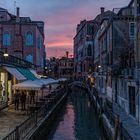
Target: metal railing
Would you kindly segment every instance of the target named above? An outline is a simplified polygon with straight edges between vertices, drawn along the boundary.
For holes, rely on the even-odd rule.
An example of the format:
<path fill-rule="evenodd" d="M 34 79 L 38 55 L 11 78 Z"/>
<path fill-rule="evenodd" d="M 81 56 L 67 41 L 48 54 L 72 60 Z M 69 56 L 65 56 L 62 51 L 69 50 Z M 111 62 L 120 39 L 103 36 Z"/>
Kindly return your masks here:
<path fill-rule="evenodd" d="M 5 56 L 4 57 L 4 53 L 0 51 L 0 63 L 3 64 L 13 65 L 22 67 L 33 68 L 33 69 L 37 68 L 37 66 L 27 61 L 16 57 L 11 55 Z"/>
<path fill-rule="evenodd" d="M 25 139 L 25 137 L 34 129 L 32 128 L 36 128 L 40 122 L 47 114 L 53 107 L 57 103 L 57 101 L 58 103 L 61 98 L 63 94 L 64 96 L 65 90 L 66 89 L 58 89 L 56 93 L 52 93 L 52 98 L 51 96 L 50 102 L 44 102 L 44 104 L 39 110 L 34 112 L 33 114 L 31 111 L 29 118 L 19 125 L 9 134 L 4 138 L 2 139 L 5 140 L 21 140 Z"/>

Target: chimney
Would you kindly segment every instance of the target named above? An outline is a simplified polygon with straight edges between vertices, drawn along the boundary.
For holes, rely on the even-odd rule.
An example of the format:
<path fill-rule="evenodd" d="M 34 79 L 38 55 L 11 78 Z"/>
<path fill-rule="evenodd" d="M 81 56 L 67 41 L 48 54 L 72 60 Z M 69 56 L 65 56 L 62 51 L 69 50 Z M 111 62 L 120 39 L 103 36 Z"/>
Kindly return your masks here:
<path fill-rule="evenodd" d="M 16 22 L 20 22 L 20 9 L 21 8 L 17 7 L 16 18 Z"/>
<path fill-rule="evenodd" d="M 67 50 L 66 52 L 66 58 L 70 57 L 69 56 L 69 52 Z"/>
<path fill-rule="evenodd" d="M 99 8 L 101 9 L 101 14 L 103 14 L 105 10 L 105 8 L 103 7 Z"/>

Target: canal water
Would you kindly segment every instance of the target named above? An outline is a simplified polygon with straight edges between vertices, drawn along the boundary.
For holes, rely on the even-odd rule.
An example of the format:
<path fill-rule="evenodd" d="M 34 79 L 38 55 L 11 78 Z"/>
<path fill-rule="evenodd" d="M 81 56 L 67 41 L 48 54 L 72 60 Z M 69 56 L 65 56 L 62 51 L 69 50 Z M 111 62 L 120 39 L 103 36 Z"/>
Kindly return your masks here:
<path fill-rule="evenodd" d="M 68 98 L 66 104 L 64 104 L 64 105 L 56 119 L 52 127 L 51 126 L 51 131 L 49 135 L 46 139 L 47 140 L 103 140 L 103 137 L 102 132 L 99 126 L 98 119 L 97 119 L 94 107 L 91 103 L 88 96 L 85 91 L 81 91 L 77 90 L 68 95 Z"/>

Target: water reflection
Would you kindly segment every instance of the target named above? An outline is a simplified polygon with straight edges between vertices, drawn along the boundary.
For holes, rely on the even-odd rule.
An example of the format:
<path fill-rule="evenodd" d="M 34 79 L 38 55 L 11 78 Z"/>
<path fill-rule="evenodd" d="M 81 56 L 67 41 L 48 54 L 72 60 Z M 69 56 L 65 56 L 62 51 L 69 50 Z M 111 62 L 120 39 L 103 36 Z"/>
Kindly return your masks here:
<path fill-rule="evenodd" d="M 54 127 L 49 138 L 51 140 L 99 140 L 101 137 L 101 133 L 97 119 L 95 116 L 95 112 L 94 109 L 89 100 L 86 93 L 84 92 L 79 92 L 81 93 L 76 92 L 72 92 L 68 97 L 68 100 L 66 106 L 62 111 L 62 113 L 58 118 L 57 122 Z"/>

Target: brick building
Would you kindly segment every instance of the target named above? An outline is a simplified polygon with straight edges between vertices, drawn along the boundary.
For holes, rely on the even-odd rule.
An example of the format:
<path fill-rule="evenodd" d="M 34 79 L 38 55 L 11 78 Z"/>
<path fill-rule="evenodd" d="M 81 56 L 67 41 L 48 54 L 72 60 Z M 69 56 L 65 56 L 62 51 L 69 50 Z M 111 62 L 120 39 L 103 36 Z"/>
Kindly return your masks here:
<path fill-rule="evenodd" d="M 28 61 L 40 67 L 41 69 L 40 68 L 41 72 L 44 68 L 45 62 L 46 53 L 45 55 L 44 36 L 44 22 L 40 21 L 33 21 L 29 18 L 31 17 L 20 17 L 20 10 L 21 9 L 17 8 L 17 12 L 16 16 L 9 13 L 6 9 L 0 8 L 0 49 L 3 50 L 7 50 L 8 53 L 14 56 Z"/>

